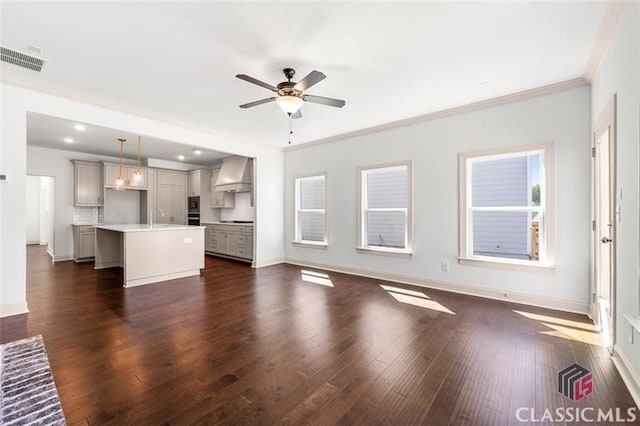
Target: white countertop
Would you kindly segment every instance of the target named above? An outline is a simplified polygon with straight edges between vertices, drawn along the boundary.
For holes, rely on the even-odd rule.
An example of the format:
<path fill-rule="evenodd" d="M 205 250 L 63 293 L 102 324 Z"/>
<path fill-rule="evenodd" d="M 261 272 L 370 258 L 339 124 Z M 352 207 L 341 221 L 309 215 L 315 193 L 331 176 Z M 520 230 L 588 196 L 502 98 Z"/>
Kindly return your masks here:
<path fill-rule="evenodd" d="M 197 229 L 204 229 L 206 226 L 196 226 L 173 224 L 155 224 L 151 225 L 147 224 L 119 224 L 117 225 L 100 225 L 94 226 L 98 229 L 120 232 L 129 232 L 152 231 L 165 231 L 174 230 Z"/>
<path fill-rule="evenodd" d="M 88 226 L 101 226 L 105 224 L 101 223 L 74 223 L 70 225 L 73 227 Z"/>
<path fill-rule="evenodd" d="M 227 222 L 201 222 L 201 224 L 207 225 L 205 224 L 222 225 L 227 225 L 246 226 L 254 226 L 254 222 L 248 223 L 247 223 Z"/>

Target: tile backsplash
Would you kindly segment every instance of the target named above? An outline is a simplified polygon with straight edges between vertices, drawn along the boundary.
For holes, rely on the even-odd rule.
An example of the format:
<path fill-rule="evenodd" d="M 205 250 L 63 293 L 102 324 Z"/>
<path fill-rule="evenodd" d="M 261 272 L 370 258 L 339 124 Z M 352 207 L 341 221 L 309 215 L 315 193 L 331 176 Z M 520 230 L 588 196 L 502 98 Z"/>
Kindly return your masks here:
<path fill-rule="evenodd" d="M 104 223 L 104 209 L 99 207 L 74 207 L 74 211 L 73 224 L 89 224 Z"/>
<path fill-rule="evenodd" d="M 240 220 L 247 221 L 255 221 L 255 207 L 251 206 L 251 192 L 235 193 L 235 208 L 231 209 L 220 209 L 220 219 L 224 221 Z"/>

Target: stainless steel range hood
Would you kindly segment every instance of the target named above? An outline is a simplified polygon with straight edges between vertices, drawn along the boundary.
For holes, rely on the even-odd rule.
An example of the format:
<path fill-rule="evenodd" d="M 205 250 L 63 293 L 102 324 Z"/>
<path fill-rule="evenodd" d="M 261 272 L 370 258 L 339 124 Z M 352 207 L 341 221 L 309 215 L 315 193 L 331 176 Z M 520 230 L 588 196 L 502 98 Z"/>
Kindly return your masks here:
<path fill-rule="evenodd" d="M 247 192 L 251 191 L 252 163 L 248 157 L 230 157 L 224 159 L 220 172 L 215 185 L 215 191 L 240 192 Z"/>

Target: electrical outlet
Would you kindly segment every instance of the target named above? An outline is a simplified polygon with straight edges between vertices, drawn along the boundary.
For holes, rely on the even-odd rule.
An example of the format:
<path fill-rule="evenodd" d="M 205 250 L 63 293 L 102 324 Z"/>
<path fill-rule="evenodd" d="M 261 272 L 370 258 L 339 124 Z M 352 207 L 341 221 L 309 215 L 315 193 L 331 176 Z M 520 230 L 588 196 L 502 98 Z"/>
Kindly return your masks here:
<path fill-rule="evenodd" d="M 441 271 L 446 272 L 450 271 L 449 270 L 449 266 L 448 262 L 444 261 L 442 262 L 441 263 Z"/>

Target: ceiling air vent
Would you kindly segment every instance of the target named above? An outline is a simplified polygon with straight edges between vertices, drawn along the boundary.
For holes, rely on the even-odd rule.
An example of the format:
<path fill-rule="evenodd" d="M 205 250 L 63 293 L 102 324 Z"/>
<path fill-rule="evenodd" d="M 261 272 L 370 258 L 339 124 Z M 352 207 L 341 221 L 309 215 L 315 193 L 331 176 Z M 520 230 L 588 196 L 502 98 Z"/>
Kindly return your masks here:
<path fill-rule="evenodd" d="M 0 60 L 17 66 L 29 69 L 34 71 L 41 72 L 43 66 L 46 60 L 2 46 L 0 46 Z"/>

